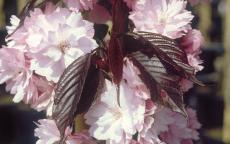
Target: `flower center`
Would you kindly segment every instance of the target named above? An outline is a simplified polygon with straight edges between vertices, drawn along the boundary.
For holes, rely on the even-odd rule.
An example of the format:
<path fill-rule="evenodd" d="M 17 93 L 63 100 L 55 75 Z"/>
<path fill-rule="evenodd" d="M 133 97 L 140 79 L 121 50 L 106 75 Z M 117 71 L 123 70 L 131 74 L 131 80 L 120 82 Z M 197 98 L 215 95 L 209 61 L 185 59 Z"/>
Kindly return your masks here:
<path fill-rule="evenodd" d="M 71 46 L 69 42 L 65 40 L 66 41 L 61 41 L 58 46 L 62 53 L 65 53 L 67 49 L 68 50 Z"/>
<path fill-rule="evenodd" d="M 160 24 L 162 24 L 166 23 L 167 18 L 166 14 L 162 14 L 158 17 L 160 18 L 158 19 Z"/>
<path fill-rule="evenodd" d="M 113 117 L 117 120 L 121 118 L 122 116 L 122 111 L 120 107 L 118 106 L 112 107 L 105 103 L 103 103 L 106 108 L 113 114 Z"/>

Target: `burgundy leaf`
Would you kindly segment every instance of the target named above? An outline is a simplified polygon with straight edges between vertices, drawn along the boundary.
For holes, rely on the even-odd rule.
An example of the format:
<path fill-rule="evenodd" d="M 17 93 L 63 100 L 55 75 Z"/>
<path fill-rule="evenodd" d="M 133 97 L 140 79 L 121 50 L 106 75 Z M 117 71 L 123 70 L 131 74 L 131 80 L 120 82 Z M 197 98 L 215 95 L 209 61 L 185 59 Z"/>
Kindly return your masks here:
<path fill-rule="evenodd" d="M 174 40 L 159 34 L 152 33 L 146 32 L 139 32 L 137 33 L 129 33 L 125 35 L 126 45 L 126 53 L 131 53 L 136 51 L 140 51 L 146 55 L 150 58 L 154 56 L 158 57 L 166 69 L 167 72 L 171 74 L 175 74 L 187 79 L 191 80 L 197 83 L 203 85 L 195 78 L 194 73 L 194 68 L 188 64 L 188 62 L 186 54 L 182 49 L 180 49 L 176 42 Z"/>
<path fill-rule="evenodd" d="M 159 34 L 155 34 L 146 32 L 138 32 L 138 34 L 142 36 L 142 37 L 150 42 L 155 47 L 156 51 L 159 56 L 162 55 L 162 52 L 166 53 L 168 55 L 164 57 L 166 58 L 164 59 L 168 59 L 168 57 L 175 63 L 180 67 L 184 69 L 188 74 L 194 74 L 194 68 L 189 65 L 188 62 L 186 54 L 177 44 L 174 40 L 167 37 L 163 36 Z M 176 64 L 172 64 L 170 65 L 174 65 Z M 166 62 L 169 63 L 171 62 Z M 177 67 L 176 65 L 175 67 Z M 179 67 L 178 69 L 180 69 Z"/>
<path fill-rule="evenodd" d="M 173 110 L 179 112 L 184 115 L 186 116 L 186 112 L 184 107 L 183 94 L 179 87 L 180 77 L 176 75 L 168 74 L 166 69 L 160 60 L 156 55 L 154 55 L 150 58 L 144 54 L 140 52 L 136 52 L 132 54 L 134 64 L 138 67 L 141 73 L 140 77 L 144 82 L 149 89 L 151 94 L 151 96 L 155 103 L 156 102 L 165 105 L 169 107 Z M 161 94 L 165 92 L 167 93 L 167 95 Z"/>
<path fill-rule="evenodd" d="M 111 37 L 110 44 L 108 45 L 110 45 L 108 50 L 108 54 L 109 66 L 112 74 L 113 82 L 117 84 L 119 84 L 121 80 L 122 76 L 123 62 L 123 58 L 122 49 L 118 43 L 118 40 L 114 38 Z"/>
<path fill-rule="evenodd" d="M 156 102 L 163 104 L 170 107 L 175 111 L 179 112 L 186 116 L 186 112 L 184 106 L 183 98 L 183 94 L 180 88 L 179 83 L 183 77 L 193 81 L 199 83 L 196 79 L 194 75 L 194 68 L 188 64 L 186 53 L 180 48 L 174 40 L 159 34 L 152 33 L 146 32 L 138 32 L 136 33 L 129 33 L 123 37 L 126 42 L 125 46 L 126 46 L 125 52 L 132 55 L 134 63 L 140 69 L 141 73 L 141 77 L 142 79 L 150 90 L 152 99 Z"/>
<path fill-rule="evenodd" d="M 81 98 L 78 104 L 76 114 L 79 114 L 87 111 L 90 107 L 94 100 L 98 97 L 98 92 L 100 95 L 100 92 L 103 86 L 104 80 L 104 79 L 103 75 L 99 69 L 97 69 L 95 65 L 91 65 L 88 71 L 88 73 L 85 82 L 84 87 L 83 89 Z"/>
<path fill-rule="evenodd" d="M 24 24 L 25 18 L 29 16 L 31 10 L 32 10 L 36 7 L 41 8 L 43 10 L 48 2 L 52 2 L 54 4 L 58 3 L 61 0 L 43 0 L 41 3 L 37 4 L 35 4 L 39 1 L 37 0 L 29 0 L 22 10 L 19 15 L 20 21 L 20 22 L 16 29 L 9 35 L 6 37 L 9 37 L 17 31 L 18 29 L 19 28 Z"/>
<path fill-rule="evenodd" d="M 109 43 L 108 54 L 109 65 L 113 78 L 114 83 L 119 84 L 121 80 L 122 76 L 123 62 L 123 56 L 124 42 L 122 37 L 119 37 L 120 34 L 123 34 L 127 32 L 128 30 L 128 18 L 129 10 L 126 4 L 121 0 L 115 0 L 113 1 L 112 14 L 112 19 L 113 25 L 111 34 L 111 38 Z"/>
<path fill-rule="evenodd" d="M 61 135 L 61 139 L 62 139 L 60 143 L 64 143 L 63 142 L 65 138 L 64 136 L 65 134 L 65 130 L 67 127 L 72 125 L 75 116 L 75 112 L 77 111 L 78 104 L 80 99 L 81 99 L 86 81 L 90 67 L 91 63 L 91 54 L 87 54 L 85 55 L 80 57 L 76 60 L 69 66 L 67 68 L 62 75 L 57 85 L 57 88 L 55 92 L 54 102 L 53 111 L 53 118 L 56 122 L 57 126 L 60 131 Z"/>

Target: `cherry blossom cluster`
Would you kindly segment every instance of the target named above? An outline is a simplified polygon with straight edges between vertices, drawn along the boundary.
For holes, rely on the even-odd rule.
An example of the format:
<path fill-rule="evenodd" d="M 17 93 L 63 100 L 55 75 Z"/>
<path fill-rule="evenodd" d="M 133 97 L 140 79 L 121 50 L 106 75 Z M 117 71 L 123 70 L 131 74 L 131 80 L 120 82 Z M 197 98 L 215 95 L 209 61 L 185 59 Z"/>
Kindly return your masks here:
<path fill-rule="evenodd" d="M 75 60 L 81 56 L 92 51 L 98 47 L 97 41 L 93 39 L 94 33 L 93 23 L 106 23 L 112 19 L 105 8 L 97 4 L 98 0 L 64 0 L 65 8 L 48 3 L 44 10 L 37 8 L 33 9 L 23 22 L 16 16 L 11 16 L 11 26 L 6 27 L 9 35 L 6 39 L 6 45 L 0 49 L 0 84 L 6 83 L 6 90 L 14 95 L 13 101 L 17 103 L 22 101 L 38 111 L 46 111 L 48 116 L 52 116 L 52 109 L 56 85 L 64 70 Z M 139 77 L 140 73 L 139 69 L 127 58 L 125 57 L 122 80 L 120 84 L 119 97 L 116 96 L 116 86 L 111 81 L 107 80 L 105 82 L 106 87 L 100 96 L 94 103 L 89 110 L 84 116 L 85 122 L 90 128 L 72 134 L 72 127 L 66 128 L 66 144 L 95 144 L 99 141 L 105 141 L 109 144 L 192 144 L 194 140 L 199 140 L 199 135 L 197 131 L 201 126 L 197 120 L 195 111 L 189 108 L 186 109 L 188 114 L 188 120 L 182 115 L 152 101 L 149 90 Z M 180 45 L 186 53 L 189 64 L 195 68 L 196 72 L 202 70 L 201 61 L 199 57 L 203 40 L 201 33 L 197 29 L 192 29 L 191 24 L 193 17 L 190 11 L 186 10 L 187 1 L 183 0 L 124 0 L 130 9 L 129 19 L 133 22 L 135 27 L 134 31 L 143 31 L 157 33 L 175 39 L 180 38 Z M 38 121 L 35 131 L 35 136 L 39 138 L 36 144 L 52 144 L 60 140 L 60 133 L 54 121 L 50 119 L 43 119 Z M 187 91 L 192 87 L 193 83 L 187 80 L 183 79 L 180 84 L 183 91 Z M 199 2 L 196 0 L 188 0 L 193 5 Z M 85 11 L 89 12 L 86 17 L 81 13 Z"/>

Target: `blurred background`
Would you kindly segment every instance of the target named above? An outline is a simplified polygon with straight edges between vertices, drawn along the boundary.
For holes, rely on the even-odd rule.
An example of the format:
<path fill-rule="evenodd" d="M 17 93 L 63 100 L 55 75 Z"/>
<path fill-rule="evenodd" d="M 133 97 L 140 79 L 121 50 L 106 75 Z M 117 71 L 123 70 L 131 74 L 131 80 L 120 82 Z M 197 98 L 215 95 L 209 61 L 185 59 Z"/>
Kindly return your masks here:
<path fill-rule="evenodd" d="M 196 86 L 187 93 L 185 97 L 186 104 L 197 110 L 198 118 L 202 124 L 202 128 L 200 131 L 201 140 L 196 142 L 196 144 L 230 144 L 230 0 L 212 0 L 212 2 L 208 4 L 203 4 L 193 7 L 188 7 L 196 17 L 193 21 L 193 27 L 199 29 L 205 37 L 205 46 L 202 48 L 203 52 L 201 56 L 204 62 L 205 69 L 199 73 L 197 77 L 207 85 L 203 87 Z M 33 131 L 36 126 L 35 122 L 39 119 L 43 118 L 45 114 L 31 110 L 28 106 L 21 104 L 16 104 L 12 103 L 12 96 L 5 92 L 4 85 L 0 85 L 0 144 L 34 144 L 36 140 L 33 135 Z M 9 19 L 11 15 L 17 15 L 25 4 L 27 0 L 0 0 L 0 42 L 3 46 L 6 34 L 5 25 L 9 25 Z"/>

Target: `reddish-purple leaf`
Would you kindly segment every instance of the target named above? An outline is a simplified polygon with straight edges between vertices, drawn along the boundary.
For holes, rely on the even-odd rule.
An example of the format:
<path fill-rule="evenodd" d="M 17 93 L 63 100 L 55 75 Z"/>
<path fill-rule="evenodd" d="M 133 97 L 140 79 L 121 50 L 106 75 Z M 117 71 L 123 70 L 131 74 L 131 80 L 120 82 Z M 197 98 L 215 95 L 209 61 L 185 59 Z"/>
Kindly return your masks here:
<path fill-rule="evenodd" d="M 113 78 L 114 83 L 119 84 L 121 80 L 122 76 L 123 62 L 123 56 L 124 42 L 122 37 L 119 37 L 120 34 L 123 34 L 127 32 L 128 28 L 128 18 L 129 10 L 126 4 L 121 0 L 115 0 L 113 1 L 112 14 L 112 19 L 113 25 L 111 34 L 111 38 L 109 43 L 108 54 L 109 65 Z"/>
<path fill-rule="evenodd" d="M 87 111 L 90 107 L 93 102 L 98 96 L 101 92 L 101 90 L 104 84 L 104 79 L 103 75 L 101 71 L 94 66 L 96 65 L 91 65 L 88 71 L 88 73 L 85 82 L 81 97 L 79 102 L 77 108 L 76 114 L 79 114 Z"/>
<path fill-rule="evenodd" d="M 119 84 L 121 80 L 122 76 L 123 62 L 123 58 L 122 49 L 118 43 L 117 39 L 111 37 L 110 43 L 109 46 L 110 44 L 108 51 L 108 57 L 110 70 L 112 74 L 112 78 L 114 83 Z"/>
<path fill-rule="evenodd" d="M 128 34 L 124 36 L 126 41 L 126 53 L 131 53 L 136 51 L 140 51 L 146 55 L 150 58 L 154 55 L 156 55 L 160 60 L 166 69 L 168 73 L 175 74 L 195 82 L 201 85 L 203 85 L 195 78 L 194 73 L 194 68 L 188 64 L 188 62 L 186 54 L 178 45 L 174 40 L 159 34 L 152 33 L 146 32 L 139 32 L 137 33 L 128 33 Z"/>
<path fill-rule="evenodd" d="M 179 83 L 182 78 L 186 78 L 195 82 L 198 82 L 194 75 L 194 68 L 189 65 L 185 52 L 181 49 L 179 47 L 175 41 L 171 39 L 161 35 L 152 33 L 144 32 L 140 32 L 136 33 L 129 33 L 123 37 L 126 39 L 126 53 L 131 54 L 134 64 L 140 69 L 141 73 L 141 77 L 142 79 L 150 90 L 152 98 L 154 101 L 168 106 L 174 110 L 181 113 L 186 116 L 186 112 L 184 106 L 183 98 L 183 94 L 179 87 Z M 164 97 L 162 93 L 166 93 Z"/>
<path fill-rule="evenodd" d="M 132 54 L 132 59 L 134 63 L 139 69 L 141 73 L 140 77 L 149 89 L 152 97 L 153 101 L 161 104 L 169 106 L 173 110 L 179 112 L 184 115 L 186 116 L 186 112 L 184 108 L 183 95 L 183 94 L 179 87 L 180 77 L 176 75 L 168 74 L 166 69 L 162 63 L 159 58 L 155 57 L 157 56 L 155 54 L 151 59 L 147 56 L 140 52 L 136 52 Z M 168 97 L 162 96 L 162 95 L 163 90 L 164 91 L 168 94 Z M 168 98 L 168 100 L 164 99 Z"/>
<path fill-rule="evenodd" d="M 64 143 L 63 142 L 65 138 L 65 130 L 67 127 L 72 125 L 78 105 L 79 101 L 81 98 L 86 81 L 88 73 L 90 68 L 91 62 L 91 54 L 87 54 L 85 55 L 80 57 L 76 60 L 69 66 L 67 68 L 62 75 L 57 85 L 57 88 L 55 92 L 53 111 L 53 115 L 52 116 L 56 123 L 61 135 L 61 139 L 60 143 Z"/>

